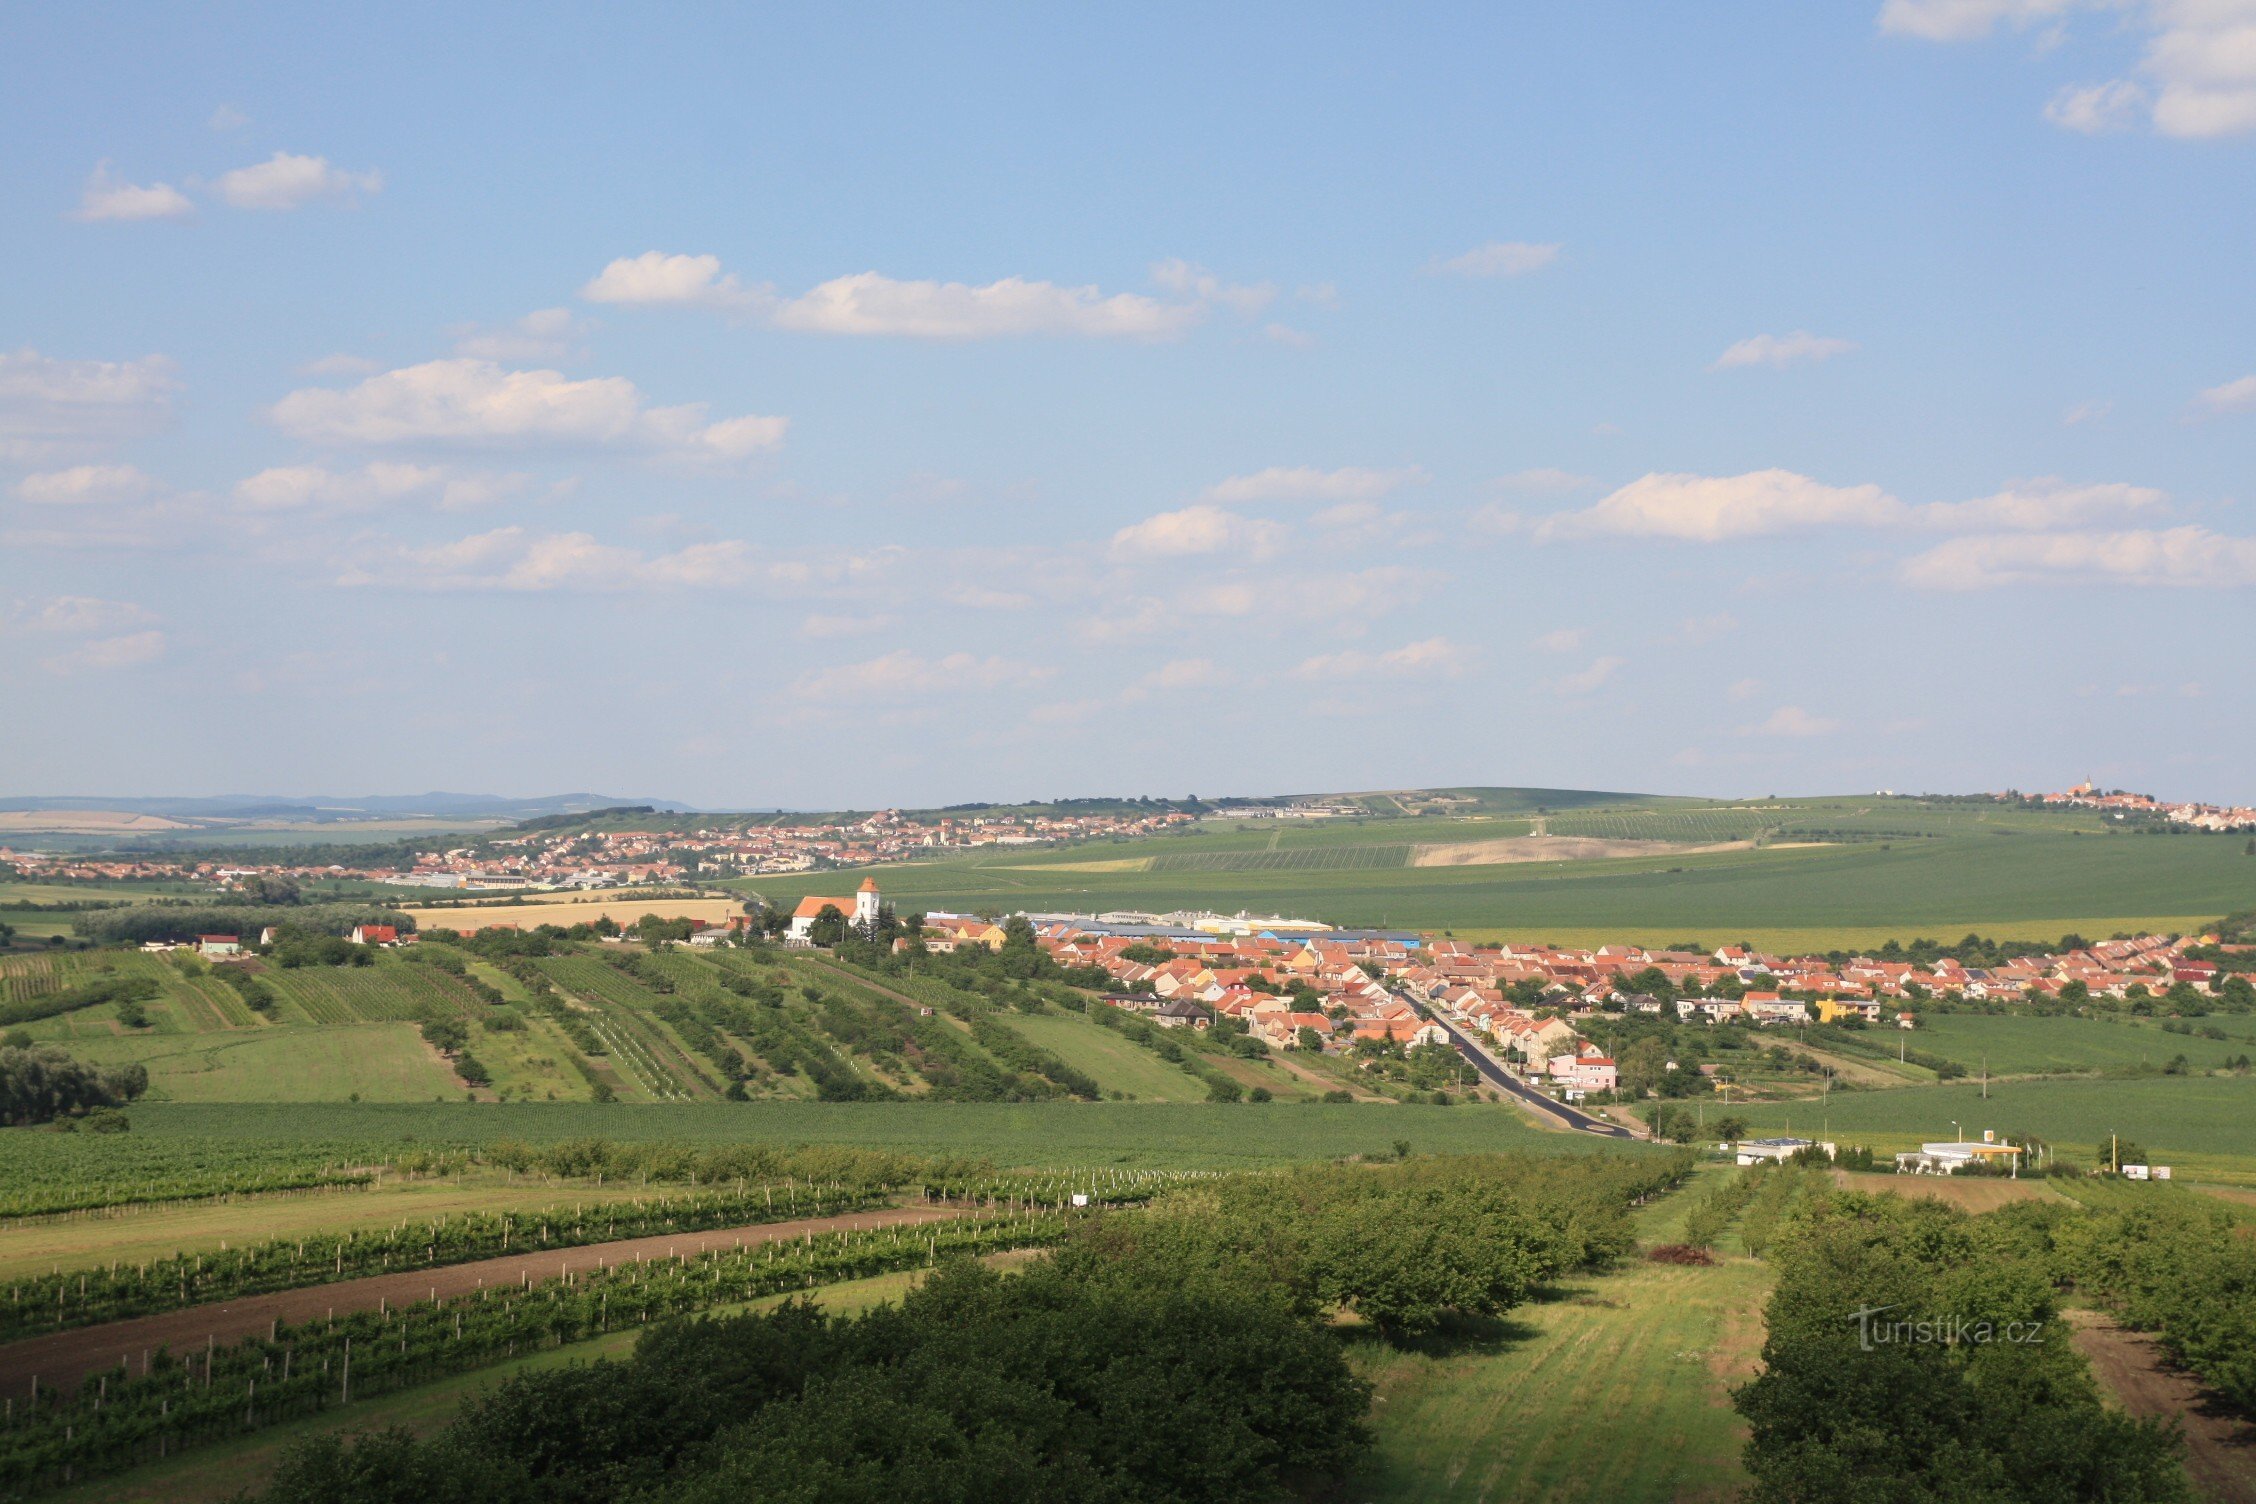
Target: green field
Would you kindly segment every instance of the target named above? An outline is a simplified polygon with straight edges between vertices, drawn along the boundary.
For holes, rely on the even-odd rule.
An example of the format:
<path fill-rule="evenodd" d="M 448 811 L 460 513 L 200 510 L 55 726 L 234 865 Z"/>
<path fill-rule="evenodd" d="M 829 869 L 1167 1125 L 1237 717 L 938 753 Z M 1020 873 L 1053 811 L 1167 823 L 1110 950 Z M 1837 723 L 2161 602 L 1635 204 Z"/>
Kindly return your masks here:
<path fill-rule="evenodd" d="M 1798 1136 L 1862 1143 L 1893 1152 L 1952 1137 L 1954 1119 L 1969 1136 L 1991 1128 L 2003 1135 L 2035 1133 L 2086 1164 L 2111 1132 L 2136 1140 L 2195 1178 L 2256 1184 L 2256 1077 L 2194 1077 L 2132 1079 L 2030 1079 L 1990 1083 L 1986 1100 L 1979 1085 L 1970 1083 L 1864 1092 L 1835 1092 L 1828 1100 L 1732 1105 L 1757 1133 L 1790 1130 Z M 1703 1107 L 1709 1115 L 1726 1109 L 1712 1102 Z"/>
<path fill-rule="evenodd" d="M 1077 1015 L 1003 1015 L 1000 1020 L 1012 1030 L 1095 1078 L 1108 1091 L 1120 1091 L 1145 1102 L 1203 1102 L 1207 1092 L 1206 1084 L 1113 1031 L 1102 1028 Z"/>
<path fill-rule="evenodd" d="M 2245 1035 L 2221 1041 L 2164 1031 L 2154 1022 L 2119 1022 L 2105 1019 L 1962 1014 L 1927 1014 L 1910 1040 L 1913 1047 L 1961 1063 L 1973 1072 L 1986 1066 L 1991 1075 L 2096 1071 L 2116 1067 L 2161 1067 L 2182 1053 L 2195 1071 L 2219 1068 L 2252 1048 Z M 2248 1028 L 2249 1019 L 2201 1020 L 2202 1025 L 2224 1025 L 2219 1031 L 2231 1034 L 2234 1023 Z M 2256 1147 L 2256 1130 L 2251 1130 L 2252 1147 Z"/>
<path fill-rule="evenodd" d="M 462 1103 L 383 1104 L 362 1101 L 290 1105 L 155 1103 L 134 1108 L 135 1138 L 195 1142 L 222 1156 L 230 1143 L 393 1146 L 477 1145 L 512 1138 L 538 1143 L 580 1137 L 689 1143 L 842 1144 L 988 1159 L 1002 1166 L 1234 1168 L 1364 1154 L 1391 1155 L 1398 1139 L 1420 1152 L 1646 1152 L 1639 1146 L 1536 1129 L 1515 1109 L 1499 1106 L 1149 1103 L 847 1104 L 782 1101 L 672 1104 Z"/>
<path fill-rule="evenodd" d="M 97 1063 L 137 1061 L 149 1069 L 149 1102 L 269 1102 L 345 1101 L 354 1093 L 369 1102 L 411 1102 L 461 1096 L 463 1084 L 408 1023 L 347 1025 L 319 1028 L 277 1026 L 226 1033 L 71 1039 L 72 1054 Z"/>
<path fill-rule="evenodd" d="M 1752 849 L 1459 866 L 1404 866 L 1404 855 L 1419 848 L 1524 835 L 1526 820 L 1428 817 L 1291 824 L 1209 820 L 1197 832 L 1040 851 L 1012 851 L 869 869 L 900 909 L 1079 911 L 1207 909 L 1567 943 L 1751 940 L 1782 949 L 1850 948 L 1921 936 L 1952 940 L 1971 930 L 2007 938 L 2056 939 L 2066 932 L 2182 931 L 2256 905 L 2256 861 L 2231 839 L 2112 834 L 2086 812 L 2038 813 L 1979 804 L 1867 798 L 1768 801 L 1757 807 L 1677 801 L 1544 818 L 1549 834 L 1704 842 L 1734 837 L 1772 842 Z M 860 871 L 746 879 L 731 885 L 778 903 L 859 880 Z"/>

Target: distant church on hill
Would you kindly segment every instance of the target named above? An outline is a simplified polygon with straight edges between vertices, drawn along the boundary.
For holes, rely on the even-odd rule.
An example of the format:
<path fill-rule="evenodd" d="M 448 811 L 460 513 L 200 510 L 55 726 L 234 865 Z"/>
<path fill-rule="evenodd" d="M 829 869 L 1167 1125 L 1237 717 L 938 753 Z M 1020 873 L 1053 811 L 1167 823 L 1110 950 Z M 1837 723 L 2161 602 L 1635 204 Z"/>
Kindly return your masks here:
<path fill-rule="evenodd" d="M 786 943 L 802 945 L 812 944 L 811 931 L 815 922 L 826 908 L 833 909 L 864 935 L 875 934 L 879 920 L 880 898 L 878 885 L 873 877 L 864 879 L 853 899 L 807 895 L 799 901 L 786 932 Z"/>

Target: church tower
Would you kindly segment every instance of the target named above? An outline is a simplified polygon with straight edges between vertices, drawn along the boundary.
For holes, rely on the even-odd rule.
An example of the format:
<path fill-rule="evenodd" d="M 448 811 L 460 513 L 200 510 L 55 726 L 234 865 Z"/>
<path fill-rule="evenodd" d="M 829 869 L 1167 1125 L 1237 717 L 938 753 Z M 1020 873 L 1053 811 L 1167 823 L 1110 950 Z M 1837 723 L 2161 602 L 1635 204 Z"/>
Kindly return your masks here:
<path fill-rule="evenodd" d="M 866 877 L 856 895 L 853 920 L 856 926 L 867 932 L 874 931 L 878 922 L 880 901 L 878 885 L 873 877 Z"/>

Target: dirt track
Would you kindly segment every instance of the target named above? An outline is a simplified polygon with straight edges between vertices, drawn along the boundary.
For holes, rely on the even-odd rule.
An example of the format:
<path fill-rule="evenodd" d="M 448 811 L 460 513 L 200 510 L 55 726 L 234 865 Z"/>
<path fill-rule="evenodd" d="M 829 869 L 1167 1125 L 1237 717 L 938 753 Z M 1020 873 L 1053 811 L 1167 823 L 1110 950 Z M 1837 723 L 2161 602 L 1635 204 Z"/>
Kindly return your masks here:
<path fill-rule="evenodd" d="M 1413 849 L 1412 867 L 1435 867 L 1593 860 L 1638 856 L 1699 854 L 1752 848 L 1752 841 L 1690 844 L 1653 840 L 1535 835 L 1471 842 L 1428 844 Z"/>
<path fill-rule="evenodd" d="M 563 1273 L 788 1239 L 809 1233 L 867 1229 L 947 1219 L 965 1214 L 957 1207 L 912 1205 L 827 1217 L 610 1242 L 307 1287 L 25 1339 L 0 1346 L 0 1396 L 28 1395 L 34 1378 L 42 1388 L 71 1387 L 90 1374 L 112 1368 L 122 1359 L 137 1367 L 157 1348 L 169 1346 L 176 1354 L 215 1341 L 229 1343 L 266 1332 L 273 1322 L 300 1323 L 330 1314 L 413 1304 L 434 1297 L 470 1294 L 483 1287 L 547 1281 Z"/>
<path fill-rule="evenodd" d="M 2064 1313 L 2077 1347 L 2086 1356 L 2102 1386 L 2133 1416 L 2175 1418 L 2183 1424 L 2186 1446 L 2186 1469 L 2198 1495 L 2214 1504 L 2256 1504 L 2256 1426 L 2231 1414 L 2192 1377 L 2172 1367 L 2153 1337 L 2124 1329 L 2103 1313 L 2075 1310 Z"/>

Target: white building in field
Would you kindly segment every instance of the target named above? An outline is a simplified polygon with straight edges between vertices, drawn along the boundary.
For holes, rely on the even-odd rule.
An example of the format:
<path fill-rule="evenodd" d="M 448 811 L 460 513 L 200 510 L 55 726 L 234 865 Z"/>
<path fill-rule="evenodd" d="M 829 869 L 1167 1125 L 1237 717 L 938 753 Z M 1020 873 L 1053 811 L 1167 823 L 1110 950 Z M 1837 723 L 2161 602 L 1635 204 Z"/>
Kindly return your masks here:
<path fill-rule="evenodd" d="M 802 898 L 796 907 L 785 936 L 787 944 L 811 945 L 811 928 L 825 908 L 835 909 L 851 925 L 867 934 L 875 932 L 879 916 L 880 894 L 875 878 L 865 879 L 852 899 L 810 895 Z"/>

